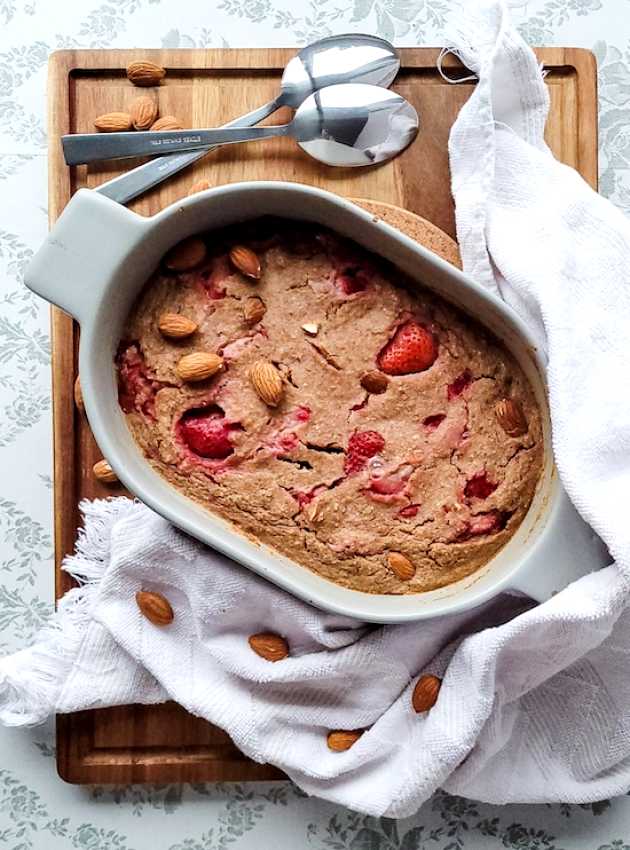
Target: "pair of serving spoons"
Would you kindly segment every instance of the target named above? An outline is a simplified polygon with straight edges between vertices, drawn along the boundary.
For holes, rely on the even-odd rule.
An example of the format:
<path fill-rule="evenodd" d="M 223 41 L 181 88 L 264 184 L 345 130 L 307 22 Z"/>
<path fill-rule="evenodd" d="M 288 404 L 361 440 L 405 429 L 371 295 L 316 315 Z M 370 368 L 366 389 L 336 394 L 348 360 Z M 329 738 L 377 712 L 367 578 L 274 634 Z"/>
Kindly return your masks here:
<path fill-rule="evenodd" d="M 62 138 L 66 163 L 73 165 L 108 159 L 169 153 L 101 186 L 98 191 L 117 201 L 124 203 L 199 158 L 218 145 L 283 135 L 292 136 L 307 153 L 328 165 L 350 166 L 373 165 L 391 158 L 403 150 L 415 137 L 419 125 L 417 113 L 403 97 L 387 90 L 399 70 L 400 61 L 392 45 L 376 36 L 353 34 L 326 38 L 304 48 L 289 62 L 283 74 L 279 94 L 273 101 L 221 128 L 206 130 L 67 135 Z M 252 127 L 282 106 L 298 109 L 292 122 L 281 126 Z"/>

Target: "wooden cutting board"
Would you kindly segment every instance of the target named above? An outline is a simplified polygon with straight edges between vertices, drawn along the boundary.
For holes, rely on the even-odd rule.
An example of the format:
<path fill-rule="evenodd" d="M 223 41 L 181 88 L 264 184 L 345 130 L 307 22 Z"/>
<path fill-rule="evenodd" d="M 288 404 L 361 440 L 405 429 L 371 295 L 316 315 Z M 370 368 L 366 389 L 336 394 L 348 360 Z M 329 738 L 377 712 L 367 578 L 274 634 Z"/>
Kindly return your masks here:
<path fill-rule="evenodd" d="M 187 194 L 193 182 L 204 177 L 213 185 L 252 179 L 283 179 L 313 184 L 347 196 L 365 199 L 371 210 L 455 263 L 453 202 L 450 195 L 447 149 L 448 130 L 471 92 L 473 83 L 447 84 L 436 71 L 437 48 L 402 49 L 402 68 L 394 88 L 412 102 L 421 116 L 422 131 L 414 144 L 394 162 L 372 169 L 328 169 L 308 159 L 290 140 L 280 139 L 221 149 L 130 205 L 140 214 L 150 215 Z M 68 169 L 63 162 L 59 137 L 66 132 L 91 132 L 94 117 L 107 112 L 126 110 L 133 98 L 147 91 L 132 88 L 123 71 L 132 59 L 150 59 L 167 68 L 167 77 L 156 93 L 161 115 L 174 114 L 187 126 L 217 126 L 273 98 L 284 66 L 295 51 L 287 49 L 213 49 L 209 50 L 61 51 L 52 55 L 49 68 L 49 217 L 52 225 L 76 189 L 96 186 L 120 172 L 114 163 Z M 225 733 L 171 703 L 160 706 L 128 706 L 59 716 L 57 727 L 57 758 L 60 777 L 75 783 L 163 782 L 270 779 L 283 775 L 275 768 L 253 763 L 240 753 Z M 70 587 L 70 580 L 59 568 L 63 557 L 73 549 L 79 523 L 78 502 L 83 498 L 105 497 L 117 492 L 93 481 L 91 467 L 100 456 L 85 418 L 76 411 L 72 398 L 79 330 L 65 313 L 52 309 L 56 582 L 57 599 Z M 546 138 L 556 156 L 579 171 L 594 188 L 597 181 L 597 117 L 596 62 L 590 51 L 554 48 L 536 51 L 548 72 L 546 79 L 552 100 Z M 451 58 L 445 65 L 450 75 L 461 78 L 467 72 Z M 280 123 L 288 118 L 283 110 L 269 120 Z"/>

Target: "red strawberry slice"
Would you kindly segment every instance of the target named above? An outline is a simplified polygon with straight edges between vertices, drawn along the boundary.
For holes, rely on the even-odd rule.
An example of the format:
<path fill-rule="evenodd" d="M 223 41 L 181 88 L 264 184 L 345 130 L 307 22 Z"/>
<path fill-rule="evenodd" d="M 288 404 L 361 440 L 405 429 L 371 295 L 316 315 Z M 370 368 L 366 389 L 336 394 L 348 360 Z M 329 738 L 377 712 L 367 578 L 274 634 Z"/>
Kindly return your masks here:
<path fill-rule="evenodd" d="M 464 494 L 467 498 L 473 498 L 484 499 L 491 495 L 497 489 L 498 484 L 489 480 L 486 472 L 481 472 L 476 474 L 465 483 Z"/>
<path fill-rule="evenodd" d="M 381 452 L 384 447 L 385 443 L 384 439 L 381 434 L 375 431 L 368 431 L 358 432 L 351 434 L 348 444 L 344 468 L 345 473 L 348 475 L 358 472 L 365 468 L 369 459 Z"/>
<path fill-rule="evenodd" d="M 222 410 L 218 406 L 204 409 L 188 411 L 181 419 L 178 426 L 179 434 L 185 444 L 189 449 L 202 457 L 212 459 L 224 459 L 233 453 L 234 449 L 230 437 L 231 432 L 240 429 L 239 425 L 227 421 Z"/>
<path fill-rule="evenodd" d="M 402 375 L 424 371 L 432 365 L 438 356 L 438 347 L 436 339 L 428 329 L 411 319 L 399 327 L 393 337 L 385 346 L 378 355 L 377 361 L 380 371 L 390 375 Z"/>

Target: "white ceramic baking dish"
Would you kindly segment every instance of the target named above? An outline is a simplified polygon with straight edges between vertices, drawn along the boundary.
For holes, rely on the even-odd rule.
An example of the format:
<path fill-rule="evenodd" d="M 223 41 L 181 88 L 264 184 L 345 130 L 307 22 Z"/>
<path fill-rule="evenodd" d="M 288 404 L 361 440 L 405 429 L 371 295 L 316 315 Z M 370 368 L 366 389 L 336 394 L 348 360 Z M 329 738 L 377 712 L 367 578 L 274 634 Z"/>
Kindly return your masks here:
<path fill-rule="evenodd" d="M 100 449 L 127 488 L 158 513 L 198 539 L 223 552 L 292 593 L 321 608 L 369 621 L 394 623 L 437 616 L 469 609 L 504 591 L 520 591 L 542 601 L 577 577 L 609 562 L 604 547 L 571 505 L 559 482 L 553 464 L 543 362 L 526 327 L 505 304 L 437 256 L 353 204 L 330 193 L 302 185 L 276 182 L 250 182 L 209 189 L 172 205 L 150 218 L 144 218 L 94 192 L 82 189 L 72 199 L 27 270 L 26 283 L 32 290 L 72 314 L 81 324 L 79 368 L 87 416 Z M 501 339 L 514 354 L 533 385 L 544 416 L 545 469 L 530 511 L 511 540 L 484 568 L 465 579 L 441 589 L 417 595 L 393 596 L 366 594 L 337 586 L 267 547 L 256 543 L 170 486 L 146 462 L 132 438 L 118 404 L 113 360 L 124 322 L 137 294 L 171 245 L 192 234 L 268 214 L 316 222 L 332 228 L 396 264 L 404 272 L 477 318 Z"/>

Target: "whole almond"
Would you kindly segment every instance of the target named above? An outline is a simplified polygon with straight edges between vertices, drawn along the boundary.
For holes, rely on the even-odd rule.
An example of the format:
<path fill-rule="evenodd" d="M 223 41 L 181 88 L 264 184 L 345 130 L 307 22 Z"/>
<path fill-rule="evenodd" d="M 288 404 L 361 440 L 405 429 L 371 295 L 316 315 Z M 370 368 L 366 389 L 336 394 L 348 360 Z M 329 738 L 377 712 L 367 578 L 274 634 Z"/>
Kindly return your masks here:
<path fill-rule="evenodd" d="M 188 192 L 189 197 L 190 196 L 205 190 L 209 189 L 211 186 L 210 182 L 206 179 L 201 179 L 193 183 Z"/>
<path fill-rule="evenodd" d="M 243 314 L 244 320 L 247 325 L 252 326 L 261 321 L 266 312 L 266 307 L 263 301 L 258 296 L 254 296 L 246 299 L 243 309 Z"/>
<path fill-rule="evenodd" d="M 497 402 L 495 406 L 495 414 L 500 426 L 510 437 L 517 437 L 526 433 L 528 429 L 528 424 L 520 404 L 517 400 L 510 398 L 504 398 Z"/>
<path fill-rule="evenodd" d="M 177 272 L 181 272 L 189 270 L 199 265 L 205 259 L 207 252 L 206 246 L 203 240 L 196 236 L 192 236 L 180 242 L 171 249 L 166 255 L 164 259 L 164 264 L 168 270 Z"/>
<path fill-rule="evenodd" d="M 420 677 L 415 685 L 412 696 L 412 705 L 415 711 L 419 713 L 427 711 L 434 706 L 437 700 L 441 686 L 441 679 L 433 675 L 428 674 Z"/>
<path fill-rule="evenodd" d="M 93 469 L 93 474 L 100 482 L 110 484 L 117 482 L 118 480 L 116 473 L 115 473 L 107 460 L 103 459 L 94 464 Z"/>
<path fill-rule="evenodd" d="M 369 394 L 382 394 L 387 390 L 389 383 L 389 379 L 381 372 L 374 369 L 363 374 L 360 380 L 361 385 Z"/>
<path fill-rule="evenodd" d="M 346 751 L 351 748 L 362 735 L 365 730 L 336 730 L 328 733 L 327 740 L 327 744 L 330 750 L 337 752 L 341 752 Z"/>
<path fill-rule="evenodd" d="M 164 313 L 159 317 L 158 327 L 161 334 L 166 338 L 179 339 L 185 338 L 193 334 L 197 330 L 198 326 L 194 321 L 180 314 L 170 313 Z"/>
<path fill-rule="evenodd" d="M 180 130 L 184 129 L 182 123 L 175 116 L 167 115 L 156 120 L 149 128 L 152 131 L 157 131 Z"/>
<path fill-rule="evenodd" d="M 229 251 L 229 259 L 234 267 L 245 276 L 253 280 L 259 280 L 261 276 L 261 266 L 260 261 L 257 255 L 251 248 L 240 245 L 236 245 Z"/>
<path fill-rule="evenodd" d="M 415 568 L 413 564 L 406 556 L 401 553 L 395 552 L 390 552 L 387 556 L 387 563 L 389 567 L 401 581 L 409 581 L 415 574 Z"/>
<path fill-rule="evenodd" d="M 248 641 L 251 648 L 255 653 L 264 659 L 271 662 L 276 662 L 286 658 L 289 654 L 289 648 L 285 639 L 274 633 L 267 632 L 255 634 L 249 637 Z"/>
<path fill-rule="evenodd" d="M 131 119 L 133 126 L 136 130 L 144 131 L 149 129 L 157 119 L 158 113 L 158 105 L 154 98 L 147 96 L 142 96 L 135 99 L 131 105 L 130 112 Z"/>
<path fill-rule="evenodd" d="M 94 126 L 101 132 L 121 132 L 130 130 L 132 127 L 132 119 L 130 114 L 125 112 L 112 112 L 98 116 L 94 121 Z"/>
<path fill-rule="evenodd" d="M 73 390 L 75 405 L 79 411 L 84 412 L 84 403 L 80 380 L 78 375 L 74 384 L 74 390 Z"/>
<path fill-rule="evenodd" d="M 144 591 L 138 591 L 135 596 L 138 607 L 143 615 L 152 623 L 157 626 L 166 626 L 173 622 L 174 618 L 174 613 L 171 605 L 167 599 L 162 595 L 157 593 Z"/>
<path fill-rule="evenodd" d="M 127 77 L 134 85 L 142 87 L 155 86 L 159 84 L 166 74 L 165 69 L 155 63 L 148 61 L 134 61 L 127 66 Z"/>
<path fill-rule="evenodd" d="M 281 374 L 273 364 L 267 361 L 261 360 L 254 363 L 249 372 L 250 381 L 257 394 L 265 404 L 271 407 L 276 407 L 281 401 L 284 391 L 284 386 Z"/>
<path fill-rule="evenodd" d="M 190 383 L 194 383 L 207 380 L 219 372 L 223 365 L 223 359 L 215 353 L 209 352 L 194 352 L 182 357 L 177 364 L 176 371 L 181 380 Z"/>

